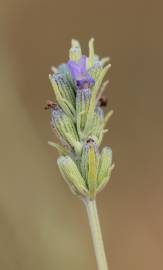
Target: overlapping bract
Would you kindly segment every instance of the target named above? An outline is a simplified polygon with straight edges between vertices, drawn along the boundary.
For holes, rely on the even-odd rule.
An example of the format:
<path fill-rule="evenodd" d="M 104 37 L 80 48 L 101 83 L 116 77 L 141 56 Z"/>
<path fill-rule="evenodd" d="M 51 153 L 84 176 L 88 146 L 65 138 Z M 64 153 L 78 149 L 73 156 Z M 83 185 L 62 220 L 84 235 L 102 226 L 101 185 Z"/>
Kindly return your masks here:
<path fill-rule="evenodd" d="M 108 64 L 109 58 L 100 59 L 94 52 L 94 39 L 89 40 L 89 56 L 82 55 L 81 47 L 78 41 L 72 39 L 72 45 L 69 52 L 69 60 L 65 63 L 54 69 L 54 73 L 49 76 L 56 98 L 57 104 L 51 107 L 51 124 L 62 144 L 62 146 L 55 143 L 49 143 L 58 149 L 60 156 L 58 159 L 58 165 L 62 175 L 74 193 L 86 197 L 93 200 L 98 192 L 102 190 L 110 178 L 111 172 L 114 166 L 112 163 L 112 152 L 110 148 L 105 147 L 100 154 L 99 149 L 104 133 L 107 131 L 105 128 L 107 120 L 111 117 L 112 111 L 111 111 L 104 116 L 104 113 L 99 101 L 105 86 L 106 82 L 102 83 L 107 72 L 111 65 Z"/>

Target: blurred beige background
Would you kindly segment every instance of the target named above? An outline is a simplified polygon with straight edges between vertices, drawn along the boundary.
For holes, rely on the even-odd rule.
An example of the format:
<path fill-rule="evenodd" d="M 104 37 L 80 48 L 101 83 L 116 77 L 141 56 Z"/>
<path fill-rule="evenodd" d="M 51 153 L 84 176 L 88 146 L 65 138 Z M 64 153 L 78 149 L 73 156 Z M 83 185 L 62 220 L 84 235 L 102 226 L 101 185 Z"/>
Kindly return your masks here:
<path fill-rule="evenodd" d="M 107 94 L 109 98 L 109 107 L 114 109 L 115 113 L 110 123 L 110 132 L 106 135 L 104 143 L 110 145 L 113 150 L 116 167 L 109 185 L 98 197 L 98 204 L 107 256 L 111 270 L 150 270 L 163 268 L 163 188 L 162 173 L 163 165 L 162 161 L 163 153 L 162 141 L 163 133 L 163 104 L 162 64 L 163 60 L 162 7 L 161 1 L 150 1 L 144 0 L 132 1 L 126 0 L 122 1 L 108 0 L 95 1 L 77 0 L 62 1 L 50 0 L 0 0 L 0 143 L 0 270 L 25 270 L 96 269 L 94 254 L 85 211 L 81 202 L 72 195 L 60 175 L 56 163 L 57 153 L 47 145 L 47 141 L 56 139 L 51 131 L 49 115 L 43 108 L 46 100 L 53 98 L 48 76 L 51 65 L 58 65 L 61 61 L 66 61 L 71 38 L 79 38 L 86 53 L 88 39 L 93 35 L 96 39 L 96 51 L 102 56 L 110 55 L 112 64 L 112 68 L 109 78 L 111 82 Z"/>

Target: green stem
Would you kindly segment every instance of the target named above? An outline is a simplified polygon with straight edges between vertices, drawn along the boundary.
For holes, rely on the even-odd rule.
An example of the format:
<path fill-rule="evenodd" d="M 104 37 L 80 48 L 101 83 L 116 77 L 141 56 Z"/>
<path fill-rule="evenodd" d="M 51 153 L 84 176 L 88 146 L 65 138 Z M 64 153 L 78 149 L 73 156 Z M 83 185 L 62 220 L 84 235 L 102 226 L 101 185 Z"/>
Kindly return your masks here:
<path fill-rule="evenodd" d="M 86 207 L 88 216 L 89 222 L 90 227 L 93 241 L 95 253 L 98 267 L 98 270 L 109 270 L 107 263 L 104 247 L 101 230 L 99 220 L 96 204 L 96 201 L 94 200 L 92 201 L 88 199 L 84 199 L 84 203 Z"/>

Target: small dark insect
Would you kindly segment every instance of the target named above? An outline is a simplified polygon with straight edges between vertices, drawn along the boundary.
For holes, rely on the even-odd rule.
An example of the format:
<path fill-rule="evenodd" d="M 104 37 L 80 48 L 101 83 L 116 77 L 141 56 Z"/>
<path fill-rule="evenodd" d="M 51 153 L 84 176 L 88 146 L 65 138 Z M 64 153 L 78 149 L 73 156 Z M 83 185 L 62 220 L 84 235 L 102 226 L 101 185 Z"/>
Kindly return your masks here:
<path fill-rule="evenodd" d="M 86 142 L 89 143 L 93 142 L 92 143 L 95 141 L 91 138 L 88 138 Z"/>
<path fill-rule="evenodd" d="M 55 109 L 57 105 L 57 104 L 52 101 L 48 100 L 46 103 L 46 106 L 43 108 L 46 110 L 51 109 Z"/>
<path fill-rule="evenodd" d="M 100 107 L 106 107 L 108 102 L 106 97 L 101 97 L 98 101 Z"/>

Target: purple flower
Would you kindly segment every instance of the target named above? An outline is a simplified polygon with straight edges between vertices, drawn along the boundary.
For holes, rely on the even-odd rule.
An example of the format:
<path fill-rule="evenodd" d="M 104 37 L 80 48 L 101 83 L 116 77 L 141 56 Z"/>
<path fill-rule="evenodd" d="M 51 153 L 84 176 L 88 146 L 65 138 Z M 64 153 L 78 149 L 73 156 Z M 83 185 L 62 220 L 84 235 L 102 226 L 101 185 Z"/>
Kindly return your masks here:
<path fill-rule="evenodd" d="M 79 63 L 77 63 L 71 60 L 69 60 L 67 64 L 70 71 L 72 77 L 75 82 L 76 80 L 76 85 L 81 89 L 87 88 L 95 83 L 93 79 L 87 71 L 86 68 L 86 56 L 83 55 L 80 60 Z"/>

